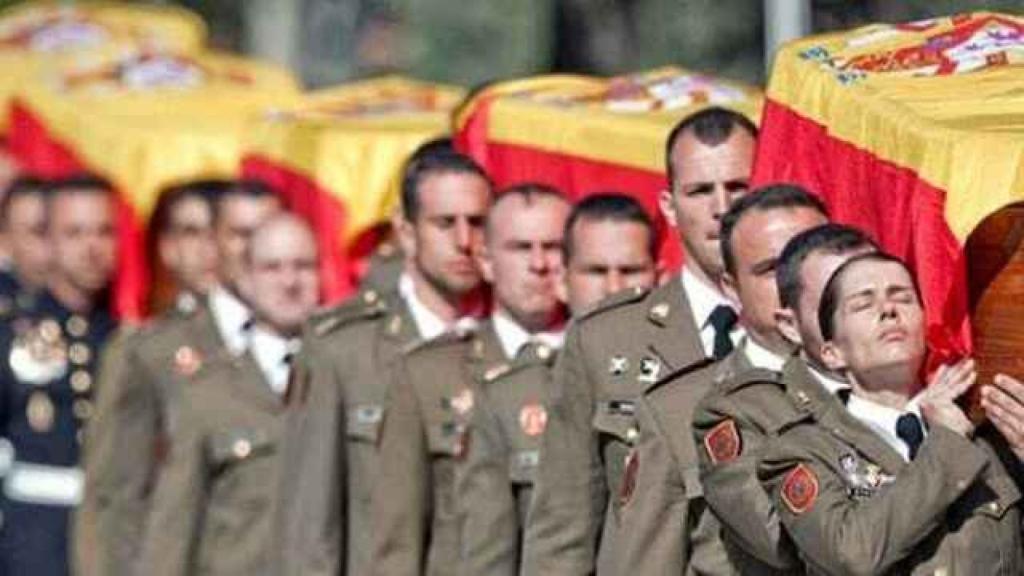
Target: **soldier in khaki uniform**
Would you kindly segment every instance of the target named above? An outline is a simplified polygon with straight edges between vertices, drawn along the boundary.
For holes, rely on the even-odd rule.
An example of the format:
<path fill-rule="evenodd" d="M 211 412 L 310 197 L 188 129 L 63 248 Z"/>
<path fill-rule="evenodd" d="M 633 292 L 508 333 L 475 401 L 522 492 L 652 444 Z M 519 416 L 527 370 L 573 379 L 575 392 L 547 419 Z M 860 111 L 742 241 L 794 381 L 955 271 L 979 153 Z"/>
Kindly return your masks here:
<path fill-rule="evenodd" d="M 181 290 L 176 305 L 145 328 L 120 335 L 113 350 L 106 355 L 97 385 L 99 397 L 95 422 L 89 429 L 89 443 L 86 461 L 86 493 L 82 509 L 76 520 L 75 570 L 82 575 L 105 575 L 129 574 L 135 571 L 142 530 L 159 464 L 166 450 L 166 432 L 177 424 L 170 407 L 198 366 L 226 350 L 236 355 L 245 350 L 245 327 L 251 315 L 239 295 L 241 249 L 252 230 L 280 207 L 277 199 L 264 186 L 226 181 L 198 181 L 169 191 L 173 200 L 168 211 L 167 233 L 158 242 L 158 253 L 179 282 Z M 217 261 L 216 276 L 211 282 L 209 260 Z"/>
<path fill-rule="evenodd" d="M 725 268 L 723 287 L 740 310 L 740 324 L 747 333 L 735 350 L 718 363 L 673 374 L 645 390 L 637 406 L 640 434 L 631 480 L 631 490 L 644 496 L 632 499 L 622 512 L 624 525 L 629 528 L 624 563 L 640 574 L 662 572 L 734 573 L 749 567 L 731 560 L 720 540 L 718 521 L 708 512 L 698 473 L 698 449 L 692 438 L 691 419 L 694 408 L 710 388 L 746 378 L 744 374 L 755 368 L 762 372 L 781 370 L 790 347 L 774 327 L 777 302 L 774 265 L 785 244 L 799 232 L 826 223 L 825 209 L 819 200 L 801 189 L 789 186 L 771 186 L 754 191 L 735 203 L 722 220 L 722 249 Z M 728 495 L 735 500 L 742 492 Z"/>
<path fill-rule="evenodd" d="M 671 189 L 662 193 L 662 208 L 667 218 L 679 231 L 686 263 L 680 276 L 649 292 L 638 288 L 610 299 L 606 304 L 575 319 L 556 369 L 552 403 L 525 541 L 525 570 L 531 574 L 617 573 L 621 567 L 619 512 L 632 494 L 623 479 L 638 433 L 635 417 L 635 398 L 645 388 L 671 372 L 705 362 L 713 355 L 716 337 L 721 343 L 737 337 L 730 305 L 715 285 L 723 269 L 717 243 L 719 220 L 733 200 L 746 193 L 757 129 L 742 115 L 712 107 L 684 119 L 670 134 L 666 149 Z"/>
<path fill-rule="evenodd" d="M 787 243 L 780 256 L 776 272 L 778 299 L 783 311 L 777 313 L 777 330 L 792 345 L 802 345 L 800 357 L 790 358 L 781 371 L 757 371 L 738 374 L 735 378 L 720 373 L 708 393 L 694 411 L 694 432 L 698 450 L 704 496 L 714 513 L 726 527 L 724 534 L 731 555 L 738 566 L 767 573 L 771 571 L 798 571 L 802 568 L 782 530 L 774 506 L 756 478 L 756 465 L 766 442 L 807 409 L 837 403 L 834 392 L 846 386 L 842 379 L 825 368 L 817 353 L 821 340 L 816 321 L 817 304 L 828 275 L 842 262 L 855 255 L 876 250 L 871 240 L 859 230 L 836 224 L 827 224 L 800 233 Z"/>
<path fill-rule="evenodd" d="M 374 540 L 373 573 L 381 575 L 449 574 L 462 571 L 459 564 L 462 516 L 455 485 L 458 467 L 472 448 L 471 416 L 479 396 L 478 383 L 488 372 L 514 358 L 525 347 L 535 345 L 539 354 L 549 356 L 560 343 L 565 314 L 556 294 L 562 271 L 562 234 L 570 205 L 556 190 L 533 185 L 526 185 L 502 191 L 488 216 L 485 248 L 479 260 L 483 274 L 494 286 L 495 310 L 491 320 L 471 334 L 455 334 L 417 348 L 402 357 L 390 395 L 391 403 L 382 434 L 380 471 L 373 496 Z M 499 395 L 503 400 L 519 402 L 529 389 Z M 497 404 L 490 407 L 500 414 L 520 408 Z"/>
<path fill-rule="evenodd" d="M 825 285 L 818 315 L 823 341 L 821 356 L 830 369 L 846 375 L 850 387 L 844 406 L 834 404 L 806 411 L 801 419 L 792 423 L 769 445 L 758 467 L 758 475 L 773 498 L 783 525 L 812 574 L 1019 574 L 1024 572 L 1024 546 L 1021 539 L 1021 491 L 1003 463 L 1017 458 L 1005 450 L 1004 440 L 986 426 L 977 430 L 955 401 L 973 385 L 974 378 L 939 377 L 917 396 L 925 350 L 923 312 L 914 280 L 903 262 L 879 253 L 859 255 L 841 264 Z"/>
<path fill-rule="evenodd" d="M 170 452 L 158 479 L 141 555 L 145 573 L 184 576 L 196 574 L 267 574 L 271 547 L 275 547 L 271 513 L 283 462 L 278 448 L 284 417 L 284 395 L 289 379 L 291 359 L 297 348 L 300 329 L 316 306 L 319 290 L 316 243 L 308 224 L 294 216 L 283 214 L 271 217 L 254 231 L 245 258 L 247 265 L 242 287 L 250 297 L 254 318 L 243 355 L 225 353 L 207 360 L 193 358 L 189 367 L 196 375 L 181 391 L 176 413 L 179 422 L 170 435 Z"/>
<path fill-rule="evenodd" d="M 288 462 L 275 522 L 280 533 L 276 572 L 290 575 L 347 573 L 354 576 L 369 573 L 371 525 L 370 504 L 372 488 L 379 478 L 377 468 L 381 426 L 386 412 L 390 369 L 398 355 L 413 342 L 437 338 L 461 316 L 479 311 L 482 279 L 474 259 L 482 244 L 484 219 L 491 200 L 490 184 L 482 169 L 465 156 L 443 151 L 412 158 L 404 170 L 402 192 L 402 216 L 395 225 L 406 259 L 396 292 L 380 293 L 368 289 L 356 298 L 324 313 L 310 323 L 297 367 L 283 451 Z"/>
<path fill-rule="evenodd" d="M 514 575 L 519 573 L 523 530 L 532 493 L 534 477 L 539 460 L 540 443 L 547 419 L 548 394 L 555 351 L 545 344 L 530 344 L 522 348 L 513 360 L 486 373 L 476 399 L 471 426 L 471 446 L 462 465 L 458 467 L 457 504 L 462 508 L 462 569 L 465 574 Z M 563 256 L 566 272 L 560 296 L 574 312 L 588 309 L 606 296 L 628 288 L 649 288 L 655 280 L 655 233 L 650 219 L 639 204 L 628 196 L 612 195 L 593 195 L 574 206 L 566 223 Z"/>

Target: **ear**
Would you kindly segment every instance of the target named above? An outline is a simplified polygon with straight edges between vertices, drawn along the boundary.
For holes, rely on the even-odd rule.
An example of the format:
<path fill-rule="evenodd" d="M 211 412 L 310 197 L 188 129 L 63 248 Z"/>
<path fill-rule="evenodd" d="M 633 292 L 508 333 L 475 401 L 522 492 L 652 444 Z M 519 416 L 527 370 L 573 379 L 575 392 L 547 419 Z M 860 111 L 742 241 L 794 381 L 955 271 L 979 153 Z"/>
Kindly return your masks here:
<path fill-rule="evenodd" d="M 843 352 L 835 345 L 834 341 L 827 341 L 823 343 L 821 350 L 821 357 L 826 367 L 835 372 L 841 372 L 847 368 L 847 363 Z"/>
<path fill-rule="evenodd" d="M 775 311 L 776 329 L 787 341 L 797 346 L 803 345 L 802 338 L 798 329 L 797 323 L 794 312 L 788 308 L 780 308 Z"/>
<path fill-rule="evenodd" d="M 726 297 L 733 305 L 736 310 L 742 310 L 742 304 L 738 292 L 738 286 L 735 279 L 732 274 L 726 271 L 723 274 L 719 282 L 719 285 L 723 293 Z"/>
<path fill-rule="evenodd" d="M 671 189 L 663 189 L 659 195 L 659 208 L 666 221 L 673 227 L 678 227 L 674 203 L 674 195 Z"/>
<path fill-rule="evenodd" d="M 486 240 L 481 245 L 475 256 L 477 265 L 485 281 L 489 284 L 494 284 L 494 270 L 493 263 L 490 256 L 490 249 Z"/>
<path fill-rule="evenodd" d="M 395 236 L 403 253 L 406 258 L 413 258 L 416 254 L 416 233 L 414 225 L 405 218 L 400 212 L 396 212 L 392 217 L 392 226 L 395 232 Z"/>

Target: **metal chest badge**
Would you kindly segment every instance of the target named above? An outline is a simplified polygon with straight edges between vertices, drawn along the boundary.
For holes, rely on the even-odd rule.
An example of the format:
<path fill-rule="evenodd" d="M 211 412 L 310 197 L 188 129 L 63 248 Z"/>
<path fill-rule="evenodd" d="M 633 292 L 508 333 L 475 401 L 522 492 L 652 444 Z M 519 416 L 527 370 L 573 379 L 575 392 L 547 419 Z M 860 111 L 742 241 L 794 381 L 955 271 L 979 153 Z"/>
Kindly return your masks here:
<path fill-rule="evenodd" d="M 645 357 L 641 360 L 639 372 L 638 381 L 644 383 L 653 383 L 657 381 L 661 371 L 661 362 L 657 358 Z"/>
<path fill-rule="evenodd" d="M 67 370 L 68 362 L 68 348 L 58 323 L 54 320 L 48 319 L 37 324 L 16 337 L 9 355 L 9 364 L 14 374 L 20 381 L 37 385 L 43 385 L 63 377 Z"/>
<path fill-rule="evenodd" d="M 527 404 L 521 407 L 519 415 L 519 420 L 520 426 L 524 434 L 530 437 L 540 436 L 545 431 L 547 420 L 547 413 L 543 405 L 537 404 Z"/>

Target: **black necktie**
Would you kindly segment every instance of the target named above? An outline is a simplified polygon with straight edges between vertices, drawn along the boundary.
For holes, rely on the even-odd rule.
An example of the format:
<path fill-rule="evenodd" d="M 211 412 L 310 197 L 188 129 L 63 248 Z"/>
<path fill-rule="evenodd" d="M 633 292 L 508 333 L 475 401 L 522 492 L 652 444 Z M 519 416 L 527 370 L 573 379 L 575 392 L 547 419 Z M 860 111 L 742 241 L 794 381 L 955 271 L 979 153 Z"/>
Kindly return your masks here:
<path fill-rule="evenodd" d="M 716 360 L 722 359 L 733 350 L 733 343 L 730 334 L 737 321 L 737 314 L 731 307 L 720 305 L 715 308 L 709 317 L 708 321 L 715 330 L 713 351 L 712 357 Z"/>
<path fill-rule="evenodd" d="M 909 456 L 912 461 L 915 457 L 924 439 L 924 431 L 920 420 L 914 413 L 905 413 L 898 418 L 896 424 L 896 432 L 898 437 L 905 442 L 909 449 Z"/>

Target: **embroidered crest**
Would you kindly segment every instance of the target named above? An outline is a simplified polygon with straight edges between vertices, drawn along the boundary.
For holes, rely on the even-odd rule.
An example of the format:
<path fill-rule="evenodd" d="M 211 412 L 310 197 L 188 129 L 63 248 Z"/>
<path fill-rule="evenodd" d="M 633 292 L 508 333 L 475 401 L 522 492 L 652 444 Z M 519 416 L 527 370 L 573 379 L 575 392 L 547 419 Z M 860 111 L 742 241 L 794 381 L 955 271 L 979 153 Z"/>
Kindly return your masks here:
<path fill-rule="evenodd" d="M 639 467 L 639 458 L 635 449 L 630 451 L 626 457 L 622 482 L 620 487 L 618 499 L 621 506 L 628 504 L 632 497 L 635 491 L 638 471 Z"/>
<path fill-rule="evenodd" d="M 741 452 L 741 441 L 734 420 L 727 419 L 714 426 L 704 438 L 704 446 L 713 464 L 721 464 L 730 462 L 738 458 Z"/>
<path fill-rule="evenodd" d="M 800 464 L 789 472 L 784 479 L 781 494 L 782 500 L 792 513 L 799 515 L 809 510 L 813 505 L 818 495 L 819 487 L 818 479 L 812 470 L 804 464 Z"/>
<path fill-rule="evenodd" d="M 531 437 L 535 437 L 540 435 L 545 431 L 547 420 L 547 413 L 545 407 L 539 404 L 527 404 L 522 407 L 519 414 L 519 423 L 524 434 Z"/>
<path fill-rule="evenodd" d="M 198 371 L 202 364 L 200 353 L 190 346 L 185 345 L 178 348 L 174 356 L 174 366 L 177 373 L 182 376 L 187 377 L 191 377 Z"/>
<path fill-rule="evenodd" d="M 621 375 L 628 371 L 629 365 L 627 358 L 623 356 L 613 356 L 610 360 L 609 369 L 609 373 L 615 376 Z"/>

